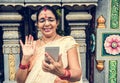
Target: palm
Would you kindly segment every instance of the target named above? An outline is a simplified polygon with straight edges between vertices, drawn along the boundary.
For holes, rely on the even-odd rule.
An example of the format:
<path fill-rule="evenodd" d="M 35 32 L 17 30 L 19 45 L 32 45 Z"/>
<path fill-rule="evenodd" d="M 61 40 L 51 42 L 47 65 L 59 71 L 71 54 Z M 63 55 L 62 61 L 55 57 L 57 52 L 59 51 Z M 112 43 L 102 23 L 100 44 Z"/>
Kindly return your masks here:
<path fill-rule="evenodd" d="M 26 36 L 25 43 L 24 45 L 23 43 L 20 39 L 20 44 L 22 48 L 23 55 L 26 56 L 31 57 L 29 56 L 33 55 L 35 48 L 35 44 L 33 40 L 33 36 L 29 35 L 30 36 Z"/>
<path fill-rule="evenodd" d="M 23 44 L 22 50 L 24 55 L 30 56 L 28 55 L 33 55 L 34 50 L 34 46 L 30 44 L 25 44 L 24 46 Z"/>

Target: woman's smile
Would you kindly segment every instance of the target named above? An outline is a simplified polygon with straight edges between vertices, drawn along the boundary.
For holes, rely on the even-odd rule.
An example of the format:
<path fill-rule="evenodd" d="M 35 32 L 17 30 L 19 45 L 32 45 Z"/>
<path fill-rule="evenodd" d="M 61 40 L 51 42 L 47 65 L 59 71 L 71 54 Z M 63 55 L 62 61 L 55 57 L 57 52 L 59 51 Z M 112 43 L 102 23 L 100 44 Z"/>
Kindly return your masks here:
<path fill-rule="evenodd" d="M 51 28 L 44 28 L 43 29 L 45 32 L 49 32 L 53 29 Z"/>

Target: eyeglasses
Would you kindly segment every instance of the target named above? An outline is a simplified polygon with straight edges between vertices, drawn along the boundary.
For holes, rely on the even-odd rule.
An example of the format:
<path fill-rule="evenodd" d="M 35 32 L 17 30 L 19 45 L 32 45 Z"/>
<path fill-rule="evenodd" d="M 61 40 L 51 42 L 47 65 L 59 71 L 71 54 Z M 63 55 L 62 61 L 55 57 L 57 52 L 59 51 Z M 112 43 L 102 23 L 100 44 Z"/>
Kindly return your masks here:
<path fill-rule="evenodd" d="M 45 21 L 52 22 L 53 22 L 57 19 L 50 17 L 46 18 L 48 19 L 42 18 L 41 18 L 37 21 L 40 23 L 47 22 Z"/>

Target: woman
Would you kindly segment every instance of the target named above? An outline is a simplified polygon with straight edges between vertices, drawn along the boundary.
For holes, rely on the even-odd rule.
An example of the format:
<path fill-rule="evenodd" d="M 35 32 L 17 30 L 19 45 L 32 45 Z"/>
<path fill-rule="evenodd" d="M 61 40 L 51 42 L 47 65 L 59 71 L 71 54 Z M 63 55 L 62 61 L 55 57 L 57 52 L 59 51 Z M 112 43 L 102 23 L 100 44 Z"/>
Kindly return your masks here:
<path fill-rule="evenodd" d="M 37 25 L 40 30 L 42 33 L 42 38 L 35 41 L 34 40 L 33 36 L 29 35 L 30 36 L 26 36 L 26 40 L 24 45 L 20 39 L 20 44 L 22 48 L 23 56 L 18 70 L 16 73 L 16 79 L 18 83 L 71 83 L 79 81 L 81 78 L 81 69 L 79 55 L 77 48 L 78 48 L 78 44 L 75 41 L 71 36 L 65 36 L 63 37 L 57 34 L 56 31 L 57 27 L 59 23 L 59 20 L 56 12 L 52 7 L 48 6 L 44 6 L 38 11 L 37 16 Z M 49 47 L 59 47 L 59 54 L 57 62 L 49 53 L 45 52 L 45 48 L 48 46 Z M 47 62 L 45 58 L 45 57 L 47 57 Z"/>

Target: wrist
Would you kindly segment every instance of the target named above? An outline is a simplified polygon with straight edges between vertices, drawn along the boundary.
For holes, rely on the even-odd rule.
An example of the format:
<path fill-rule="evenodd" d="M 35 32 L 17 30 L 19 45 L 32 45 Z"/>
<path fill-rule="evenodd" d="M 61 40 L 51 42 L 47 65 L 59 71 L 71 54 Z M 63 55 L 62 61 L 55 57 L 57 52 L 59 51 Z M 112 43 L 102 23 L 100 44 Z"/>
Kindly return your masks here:
<path fill-rule="evenodd" d="M 22 59 L 25 60 L 29 60 L 30 56 L 26 55 L 23 55 Z"/>
<path fill-rule="evenodd" d="M 63 76 L 59 76 L 60 79 L 65 80 L 69 80 L 71 78 L 71 74 L 70 70 L 66 69 L 64 69 L 64 75 Z"/>
<path fill-rule="evenodd" d="M 30 64 L 29 63 L 25 64 L 20 63 L 19 66 L 20 69 L 25 70 L 25 69 L 29 69 Z"/>
<path fill-rule="evenodd" d="M 29 62 L 29 57 L 24 55 L 23 56 L 21 62 L 23 64 L 28 64 Z"/>

